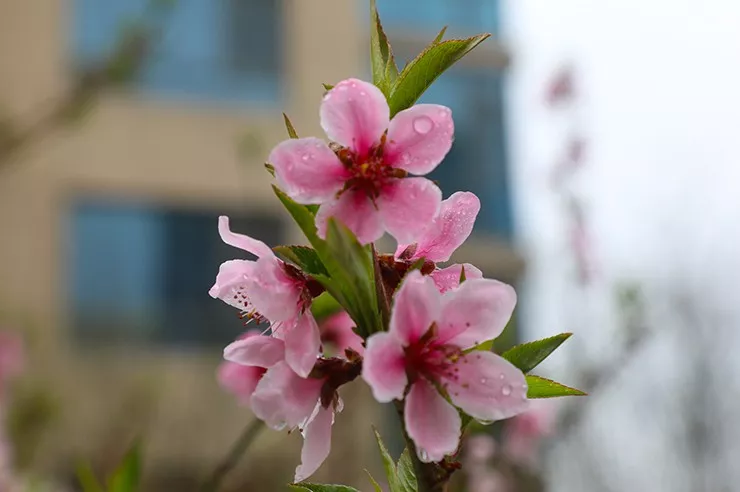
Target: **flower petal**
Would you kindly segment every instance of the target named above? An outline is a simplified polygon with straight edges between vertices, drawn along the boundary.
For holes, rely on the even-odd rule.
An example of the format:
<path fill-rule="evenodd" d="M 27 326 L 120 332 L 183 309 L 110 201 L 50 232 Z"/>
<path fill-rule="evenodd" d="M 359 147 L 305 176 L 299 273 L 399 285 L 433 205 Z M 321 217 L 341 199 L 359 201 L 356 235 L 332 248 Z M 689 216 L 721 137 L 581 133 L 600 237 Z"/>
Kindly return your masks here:
<path fill-rule="evenodd" d="M 369 336 L 363 362 L 362 376 L 371 388 L 375 399 L 382 403 L 390 402 L 394 399 L 402 400 L 408 380 L 405 369 L 404 351 L 398 338 L 391 333 L 382 332 Z"/>
<path fill-rule="evenodd" d="M 304 204 L 319 204 L 332 199 L 337 192 L 341 190 L 345 182 L 349 177 L 348 171 L 330 148 L 319 138 L 307 138 L 286 140 L 277 145 L 272 151 L 268 160 L 274 167 L 279 187 L 295 201 Z"/>
<path fill-rule="evenodd" d="M 362 192 L 347 190 L 338 199 L 324 204 L 320 207 L 316 217 L 316 223 L 318 234 L 323 240 L 326 236 L 328 218 L 333 217 L 350 229 L 355 235 L 360 243 L 367 244 L 380 238 L 383 234 L 383 226 L 378 212 L 370 199 Z"/>
<path fill-rule="evenodd" d="M 463 349 L 469 348 L 481 342 L 495 338 L 502 332 L 512 315 L 516 302 L 516 294 L 513 288 L 505 283 L 489 279 L 473 279 L 466 281 L 456 289 L 448 291 L 443 295 L 442 310 L 439 326 L 439 342 L 454 345 Z"/>
<path fill-rule="evenodd" d="M 372 145 L 377 143 L 389 124 L 390 111 L 385 97 L 379 89 L 372 84 L 356 79 L 348 79 L 338 83 L 325 95 L 320 108 L 320 117 L 321 125 L 327 135 L 331 140 L 351 149 L 363 157 Z"/>
<path fill-rule="evenodd" d="M 230 260 L 221 264 L 216 280 L 209 293 L 213 298 L 217 298 L 229 305 L 243 311 L 250 311 L 252 307 L 246 292 L 246 278 L 250 276 L 254 268 L 255 261 L 245 260 Z"/>
<path fill-rule="evenodd" d="M 320 326 L 321 340 L 323 346 L 330 345 L 336 352 L 338 356 L 343 357 L 347 349 L 351 349 L 360 355 L 364 355 L 365 349 L 363 343 L 364 339 L 353 330 L 356 324 L 345 310 L 340 312 L 326 318 L 322 322 Z"/>
<path fill-rule="evenodd" d="M 255 262 L 251 274 L 244 283 L 245 292 L 252 306 L 261 314 L 272 322 L 286 321 L 296 317 L 300 311 L 301 304 L 300 300 L 301 292 L 301 287 L 295 280 L 287 275 L 282 262 L 273 257 L 261 258 Z"/>
<path fill-rule="evenodd" d="M 218 220 L 218 230 L 221 238 L 224 243 L 251 253 L 258 257 L 263 257 L 265 256 L 274 257 L 272 250 L 263 242 L 245 235 L 231 232 L 229 225 L 229 218 L 226 216 L 220 216 Z"/>
<path fill-rule="evenodd" d="M 506 419 L 525 411 L 528 407 L 526 378 L 521 371 L 503 358 L 492 352 L 484 351 L 475 351 L 463 356 L 455 365 L 456 370 L 454 378 L 448 378 L 444 380 L 450 398 L 454 404 L 476 419 L 486 422 Z"/>
<path fill-rule="evenodd" d="M 484 277 L 480 269 L 468 263 L 463 264 L 454 264 L 442 269 L 438 269 L 432 272 L 430 275 L 439 291 L 444 293 L 459 286 L 462 269 L 464 266 L 466 280 L 479 279 Z"/>
<path fill-rule="evenodd" d="M 281 340 L 268 336 L 259 335 L 245 338 L 236 341 L 227 346 L 224 350 L 224 358 L 228 361 L 247 366 L 256 366 L 265 368 L 270 367 L 283 360 L 285 355 L 285 344 Z"/>
<path fill-rule="evenodd" d="M 331 440 L 332 426 L 334 422 L 334 413 L 332 409 L 320 407 L 316 415 L 306 426 L 302 432 L 304 439 L 301 455 L 301 464 L 296 469 L 294 482 L 300 482 L 308 478 L 316 471 L 329 455 L 331 444 Z"/>
<path fill-rule="evenodd" d="M 227 361 L 219 365 L 217 377 L 220 386 L 238 398 L 244 403 L 248 404 L 252 395 L 265 371 L 263 367 L 247 366 Z"/>
<path fill-rule="evenodd" d="M 442 201 L 439 213 L 435 218 L 432 224 L 417 242 L 417 248 L 414 255 L 415 258 L 424 258 L 436 262 L 442 262 L 447 261 L 457 248 L 461 246 L 471 233 L 478 213 L 480 209 L 480 201 L 476 195 L 470 192 L 456 192 L 447 199 Z"/>
<path fill-rule="evenodd" d="M 444 106 L 429 104 L 419 104 L 396 114 L 389 124 L 384 155 L 387 163 L 418 175 L 423 175 L 432 171 L 443 159 L 449 151 L 452 145 L 454 132 L 454 126 L 450 109 Z"/>
<path fill-rule="evenodd" d="M 251 407 L 256 416 L 262 420 L 273 429 L 280 430 L 286 427 L 292 428 L 304 421 L 311 415 L 319 399 L 323 380 L 311 378 L 302 378 L 293 372 L 285 362 L 280 362 L 269 369 L 261 379 L 251 399 Z"/>
<path fill-rule="evenodd" d="M 461 435 L 461 419 L 456 409 L 445 400 L 430 383 L 421 378 L 413 384 L 409 393 L 406 398 L 404 417 L 406 430 L 409 436 L 415 443 L 419 460 L 428 463 L 441 461 L 446 456 L 454 453 L 457 449 Z"/>
<path fill-rule="evenodd" d="M 310 311 L 298 316 L 296 320 L 291 322 L 287 322 L 283 324 L 285 347 L 285 359 L 288 365 L 301 377 L 307 377 L 313 368 L 320 351 L 320 336 L 318 326 L 313 316 Z"/>
<path fill-rule="evenodd" d="M 419 340 L 439 317 L 441 301 L 441 296 L 430 278 L 422 275 L 417 269 L 407 274 L 395 295 L 389 328 L 389 333 L 396 337 L 403 346 L 407 346 Z"/>
<path fill-rule="evenodd" d="M 380 195 L 376 201 L 385 229 L 400 243 L 411 243 L 416 241 L 432 223 L 439 210 L 442 196 L 440 189 L 431 181 L 425 178 L 415 177 L 409 178 L 397 179 L 382 188 Z"/>

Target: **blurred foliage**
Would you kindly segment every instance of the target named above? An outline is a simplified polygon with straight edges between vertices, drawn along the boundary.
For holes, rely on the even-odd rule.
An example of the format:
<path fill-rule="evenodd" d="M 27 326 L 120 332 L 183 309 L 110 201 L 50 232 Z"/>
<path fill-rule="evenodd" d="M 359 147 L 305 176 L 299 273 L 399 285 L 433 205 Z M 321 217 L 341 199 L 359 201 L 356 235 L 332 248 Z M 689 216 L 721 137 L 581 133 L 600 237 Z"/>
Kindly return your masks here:
<path fill-rule="evenodd" d="M 142 461 L 141 454 L 141 445 L 137 439 L 124 456 L 113 472 L 109 475 L 106 481 L 108 487 L 104 487 L 96 477 L 94 472 L 89 464 L 83 464 L 78 467 L 77 474 L 79 482 L 84 492 L 134 492 L 138 491 L 140 486 Z"/>
<path fill-rule="evenodd" d="M 43 442 L 44 437 L 54 423 L 59 414 L 59 405 L 55 398 L 48 388 L 39 384 L 17 384 L 13 389 L 13 397 L 10 402 L 7 420 L 9 438 L 15 451 L 15 466 L 21 470 L 28 468 L 33 462 L 39 447 Z"/>

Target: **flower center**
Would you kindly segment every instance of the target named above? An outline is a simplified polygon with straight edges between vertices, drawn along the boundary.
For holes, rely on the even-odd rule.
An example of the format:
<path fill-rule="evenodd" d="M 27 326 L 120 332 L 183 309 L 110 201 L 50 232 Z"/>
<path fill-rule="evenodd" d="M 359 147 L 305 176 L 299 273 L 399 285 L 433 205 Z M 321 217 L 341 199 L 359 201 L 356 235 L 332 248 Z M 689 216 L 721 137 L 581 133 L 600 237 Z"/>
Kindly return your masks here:
<path fill-rule="evenodd" d="M 406 370 L 410 380 L 413 381 L 420 376 L 439 384 L 443 379 L 457 380 L 459 369 L 456 363 L 464 357 L 462 350 L 457 347 L 436 343 L 436 327 L 434 323 L 425 335 L 415 343 L 408 346 L 405 350 Z"/>
<path fill-rule="evenodd" d="M 384 148 L 386 140 L 385 133 L 378 143 L 369 150 L 366 155 L 359 155 L 347 148 L 336 146 L 334 150 L 338 158 L 351 173 L 351 177 L 346 181 L 345 186 L 339 193 L 340 194 L 348 190 L 359 191 L 364 193 L 373 200 L 380 196 L 381 189 L 391 180 L 406 177 L 406 171 L 389 165 L 384 158 Z"/>

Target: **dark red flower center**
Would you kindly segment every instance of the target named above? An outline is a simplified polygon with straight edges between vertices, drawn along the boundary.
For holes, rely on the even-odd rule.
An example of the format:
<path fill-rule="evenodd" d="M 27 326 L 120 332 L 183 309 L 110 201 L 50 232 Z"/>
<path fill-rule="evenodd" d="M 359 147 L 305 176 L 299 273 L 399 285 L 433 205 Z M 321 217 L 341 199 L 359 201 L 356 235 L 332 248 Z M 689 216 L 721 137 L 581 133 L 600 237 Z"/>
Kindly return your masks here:
<path fill-rule="evenodd" d="M 333 149 L 339 159 L 350 172 L 351 176 L 346 182 L 345 187 L 338 193 L 340 194 L 348 190 L 359 191 L 364 193 L 373 200 L 377 198 L 384 186 L 394 179 L 406 177 L 406 171 L 389 165 L 384 158 L 384 150 L 386 139 L 385 133 L 381 138 L 379 143 L 370 148 L 366 155 L 360 155 L 348 148 L 338 146 L 334 146 Z"/>

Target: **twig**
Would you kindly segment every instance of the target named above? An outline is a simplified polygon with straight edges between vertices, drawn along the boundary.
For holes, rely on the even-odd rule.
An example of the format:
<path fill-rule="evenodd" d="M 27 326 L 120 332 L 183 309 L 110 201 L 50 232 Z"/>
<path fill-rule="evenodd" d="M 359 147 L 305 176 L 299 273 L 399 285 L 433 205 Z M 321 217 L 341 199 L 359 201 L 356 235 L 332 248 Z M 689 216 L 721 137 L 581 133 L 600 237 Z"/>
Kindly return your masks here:
<path fill-rule="evenodd" d="M 241 458 L 249 448 L 265 425 L 260 420 L 255 418 L 245 427 L 237 441 L 233 445 L 226 456 L 222 460 L 199 489 L 200 492 L 217 492 L 227 474 L 235 468 Z"/>

